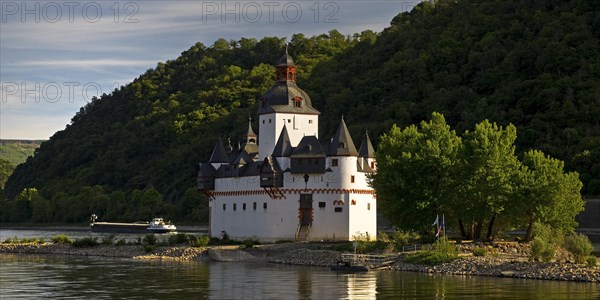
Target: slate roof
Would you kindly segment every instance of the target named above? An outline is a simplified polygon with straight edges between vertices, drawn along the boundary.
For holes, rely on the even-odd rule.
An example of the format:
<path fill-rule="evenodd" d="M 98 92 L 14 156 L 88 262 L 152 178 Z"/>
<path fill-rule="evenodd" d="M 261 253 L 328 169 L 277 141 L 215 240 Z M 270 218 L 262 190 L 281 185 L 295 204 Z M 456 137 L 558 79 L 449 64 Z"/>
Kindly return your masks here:
<path fill-rule="evenodd" d="M 330 144 L 327 153 L 328 156 L 358 156 L 358 153 L 349 132 L 344 120 L 342 116 L 342 119 Z"/>
<path fill-rule="evenodd" d="M 299 143 L 290 156 L 292 158 L 304 158 L 321 157 L 325 157 L 325 154 L 322 148 L 320 143 L 316 137 L 317 136 L 304 136 Z"/>
<path fill-rule="evenodd" d="M 287 129 L 286 125 L 284 123 L 284 127 L 283 127 L 278 140 L 273 151 L 272 156 L 273 157 L 287 157 L 291 155 L 293 150 Z"/>
<path fill-rule="evenodd" d="M 219 138 L 214 148 L 213 149 L 211 156 L 209 160 L 210 163 L 229 163 L 230 159 L 225 148 L 221 139 Z"/>
<path fill-rule="evenodd" d="M 375 151 L 372 144 L 367 132 L 366 132 L 361 143 L 361 145 L 358 152 L 359 153 L 359 157 L 368 158 L 374 158 L 375 156 Z"/>
<path fill-rule="evenodd" d="M 274 85 L 263 95 L 262 99 L 265 103 L 260 103 L 258 113 L 263 114 L 275 112 L 287 113 L 310 114 L 320 114 L 319 111 L 312 107 L 312 102 L 308 94 L 298 87 L 295 82 L 287 81 L 285 82 L 278 82 Z M 302 98 L 302 107 L 294 107 L 294 102 L 296 97 Z"/>

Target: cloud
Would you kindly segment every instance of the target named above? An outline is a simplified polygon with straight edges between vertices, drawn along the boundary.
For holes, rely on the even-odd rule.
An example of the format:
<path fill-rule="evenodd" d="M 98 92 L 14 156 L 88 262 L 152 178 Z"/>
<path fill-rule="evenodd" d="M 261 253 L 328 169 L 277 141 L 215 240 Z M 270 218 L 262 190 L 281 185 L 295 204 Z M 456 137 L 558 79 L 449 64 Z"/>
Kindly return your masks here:
<path fill-rule="evenodd" d="M 262 38 L 266 36 L 290 37 L 296 33 L 303 33 L 307 36 L 324 33 L 334 28 L 347 35 L 369 29 L 381 31 L 399 11 L 417 2 L 385 1 L 207 1 L 95 1 L 78 2 L 71 19 L 66 6 L 67 2 L 15 1 L 10 3 L 25 4 L 31 7 L 39 3 L 41 12 L 46 4 L 51 9 L 55 2 L 63 11 L 60 19 L 53 23 L 47 21 L 48 16 L 41 16 L 39 22 L 35 22 L 35 16 L 28 15 L 25 23 L 19 14 L 4 16 L 0 28 L 0 80 L 4 83 L 25 83 L 29 88 L 37 82 L 42 87 L 53 82 L 63 85 L 70 82 L 77 82 L 80 88 L 88 83 L 98 83 L 106 93 L 114 82 L 124 85 L 160 62 L 175 58 L 198 41 L 210 46 L 217 38 L 236 39 L 243 37 Z M 78 93 L 73 101 L 61 101 L 50 103 L 44 101 L 21 103 L 19 98 L 13 98 L 3 103 L 0 113 L 2 120 L 1 135 L 13 138 L 48 138 L 54 130 L 62 129 L 87 100 Z M 93 22 L 96 5 L 100 7 L 102 15 Z M 86 5 L 90 6 L 90 12 L 86 15 L 82 9 Z M 120 7 L 117 13 L 115 3 Z M 299 10 L 301 15 L 293 14 Z"/>

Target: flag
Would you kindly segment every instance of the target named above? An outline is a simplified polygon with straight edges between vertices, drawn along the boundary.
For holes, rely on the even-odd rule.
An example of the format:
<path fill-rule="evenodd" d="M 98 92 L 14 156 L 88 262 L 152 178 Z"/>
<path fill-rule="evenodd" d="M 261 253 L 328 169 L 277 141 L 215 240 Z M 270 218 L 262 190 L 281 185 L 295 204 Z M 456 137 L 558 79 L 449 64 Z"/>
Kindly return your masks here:
<path fill-rule="evenodd" d="M 439 235 L 440 226 L 439 225 L 439 215 L 436 215 L 436 219 L 434 223 L 433 222 L 432 226 L 436 226 L 436 235 L 434 236 L 438 237 Z"/>

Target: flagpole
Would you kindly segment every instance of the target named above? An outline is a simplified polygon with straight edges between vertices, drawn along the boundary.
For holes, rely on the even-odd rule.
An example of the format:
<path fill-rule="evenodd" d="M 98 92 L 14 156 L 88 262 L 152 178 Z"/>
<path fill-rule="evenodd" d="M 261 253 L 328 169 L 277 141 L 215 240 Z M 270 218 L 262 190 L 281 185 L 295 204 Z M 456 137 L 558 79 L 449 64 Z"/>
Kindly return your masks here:
<path fill-rule="evenodd" d="M 446 233 L 445 220 L 445 216 L 443 213 L 442 219 L 442 223 L 443 231 L 444 239 L 446 239 Z"/>

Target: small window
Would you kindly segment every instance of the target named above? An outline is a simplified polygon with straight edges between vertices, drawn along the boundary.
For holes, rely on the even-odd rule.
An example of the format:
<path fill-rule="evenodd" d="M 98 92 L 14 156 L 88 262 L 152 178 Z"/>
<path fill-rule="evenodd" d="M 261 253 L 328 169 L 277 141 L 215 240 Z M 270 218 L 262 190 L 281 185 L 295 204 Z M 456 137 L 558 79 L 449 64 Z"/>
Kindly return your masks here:
<path fill-rule="evenodd" d="M 345 148 L 345 143 L 340 141 L 338 145 L 338 149 L 342 149 Z"/>
<path fill-rule="evenodd" d="M 257 208 L 257 202 L 253 202 L 253 210 L 256 210 Z"/>
<path fill-rule="evenodd" d="M 334 211 L 335 209 L 335 212 L 342 212 L 342 209 L 344 208 L 340 207 L 335 207 Z"/>
<path fill-rule="evenodd" d="M 308 123 L 311 124 L 313 123 L 313 120 L 308 120 Z"/>
<path fill-rule="evenodd" d="M 353 175 L 351 175 L 351 183 L 354 183 L 355 181 L 355 176 Z"/>
<path fill-rule="evenodd" d="M 287 119 L 287 122 L 290 123 L 291 123 L 291 119 Z"/>
<path fill-rule="evenodd" d="M 265 124 L 265 120 L 262 120 L 262 123 Z"/>
<path fill-rule="evenodd" d="M 271 123 L 271 119 L 267 120 L 270 122 L 268 123 Z"/>
<path fill-rule="evenodd" d="M 294 100 L 294 107 L 297 108 L 301 108 L 302 106 L 302 98 L 300 97 L 296 97 L 292 99 Z"/>
<path fill-rule="evenodd" d="M 242 206 L 242 208 L 245 212 L 246 208 L 246 203 L 243 203 Z"/>
<path fill-rule="evenodd" d="M 224 211 L 226 210 L 226 205 L 225 202 L 222 206 Z"/>
<path fill-rule="evenodd" d="M 375 167 L 375 162 L 373 161 L 370 163 L 371 169 L 374 169 Z"/>
<path fill-rule="evenodd" d="M 337 167 L 338 165 L 338 159 L 332 159 L 332 167 Z"/>
<path fill-rule="evenodd" d="M 236 211 L 237 209 L 237 205 L 235 202 L 233 205 L 233 210 Z"/>
<path fill-rule="evenodd" d="M 371 205 L 369 202 L 367 205 L 367 209 L 370 210 L 371 210 Z"/>
<path fill-rule="evenodd" d="M 267 208 L 267 204 L 265 201 L 263 204 L 263 209 L 266 210 Z"/>
<path fill-rule="evenodd" d="M 325 208 L 326 206 L 326 202 L 319 202 L 318 204 L 319 208 Z"/>

